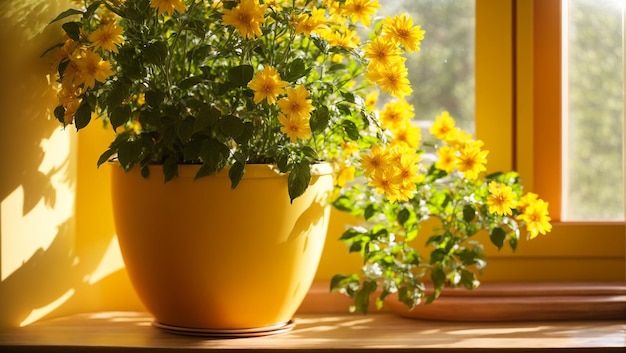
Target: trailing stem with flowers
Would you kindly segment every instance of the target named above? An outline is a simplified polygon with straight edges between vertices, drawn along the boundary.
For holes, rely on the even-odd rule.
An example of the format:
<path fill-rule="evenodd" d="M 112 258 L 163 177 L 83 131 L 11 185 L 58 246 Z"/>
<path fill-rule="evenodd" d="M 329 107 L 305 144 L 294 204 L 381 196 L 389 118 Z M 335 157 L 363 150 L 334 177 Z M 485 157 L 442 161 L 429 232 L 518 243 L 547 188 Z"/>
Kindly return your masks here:
<path fill-rule="evenodd" d="M 481 176 L 486 169 L 488 151 L 484 149 L 483 143 L 456 127 L 454 119 L 446 112 L 438 116 L 430 128 L 431 138 L 417 145 L 421 138 L 418 134 L 409 147 L 404 136 L 394 134 L 394 125 L 405 123 L 412 115 L 412 109 L 399 109 L 394 102 L 385 106 L 381 114 L 383 125 L 391 143 L 383 147 L 375 146 L 362 156 L 363 176 L 371 180 L 348 183 L 335 202 L 335 206 L 362 218 L 364 223 L 349 228 L 340 238 L 349 244 L 350 252 L 359 252 L 363 257 L 363 274 L 337 275 L 332 279 L 331 288 L 354 298 L 353 310 L 366 313 L 370 305 L 370 297 L 378 290 L 376 305 L 381 307 L 385 298 L 392 294 L 412 309 L 423 300 L 428 304 L 436 299 L 447 284 L 472 289 L 480 285 L 476 275 L 486 266 L 482 244 L 474 237 L 481 232 L 487 232 L 492 243 L 499 249 L 508 244 L 515 251 L 521 235 L 532 239 L 551 230 L 548 204 L 532 192 L 524 193 L 519 176 L 516 172 L 498 173 Z M 416 250 L 416 242 L 421 242 L 431 249 L 428 257 Z M 428 293 L 424 282 L 429 282 L 432 287 Z M 428 224 L 432 229 L 421 229 Z"/>
<path fill-rule="evenodd" d="M 406 15 L 372 20 L 379 5 L 377 1 L 354 0 L 78 0 L 75 7 L 60 14 L 51 22 L 64 21 L 65 41 L 54 48 L 53 80 L 59 84 L 59 104 L 53 114 L 64 126 L 73 124 L 78 131 L 97 118 L 116 131 L 116 137 L 98 161 L 98 166 L 113 158 L 127 171 L 138 167 L 146 177 L 151 163 L 163 164 L 165 182 L 176 177 L 180 163 L 202 164 L 196 178 L 208 176 L 228 167 L 232 188 L 236 187 L 244 174 L 246 164 L 259 163 L 274 164 L 280 172 L 289 174 L 289 196 L 291 200 L 302 194 L 309 184 L 311 165 L 322 161 L 335 162 L 358 158 L 357 150 L 378 142 L 382 135 L 376 116 L 366 108 L 365 96 L 374 90 L 399 99 L 411 93 L 402 51 L 417 51 L 424 32 Z M 369 40 L 361 42 L 356 29 L 370 28 Z"/>

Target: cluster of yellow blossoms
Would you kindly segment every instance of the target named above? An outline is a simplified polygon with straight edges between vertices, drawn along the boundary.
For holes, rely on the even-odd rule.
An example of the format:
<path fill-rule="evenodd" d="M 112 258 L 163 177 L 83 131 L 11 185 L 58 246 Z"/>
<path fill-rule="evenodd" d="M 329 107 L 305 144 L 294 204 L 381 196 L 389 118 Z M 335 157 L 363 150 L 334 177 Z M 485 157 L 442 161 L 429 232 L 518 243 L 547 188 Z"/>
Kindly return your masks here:
<path fill-rule="evenodd" d="M 64 71 L 59 99 L 65 110 L 64 124 L 72 124 L 76 111 L 81 104 L 80 96 L 86 89 L 94 87 L 96 81 L 103 82 L 114 73 L 107 58 L 111 52 L 116 53 L 124 40 L 122 27 L 116 24 L 116 15 L 103 9 L 109 15 L 101 16 L 101 26 L 89 34 L 77 30 L 77 35 L 87 39 L 91 45 L 79 44 L 78 38 L 67 38 L 65 44 L 58 52 L 55 68 L 62 61 L 69 62 Z M 400 99 L 412 93 L 401 47 L 408 51 L 418 51 L 425 32 L 418 26 L 414 26 L 411 16 L 403 15 L 387 18 L 383 21 L 382 34 L 365 45 L 365 58 L 369 60 L 366 77 L 379 86 L 382 91 Z M 293 14 L 293 25 L 297 33 L 309 36 L 315 34 L 328 41 L 329 45 L 352 49 L 361 44 L 356 31 L 345 24 L 359 22 L 368 27 L 380 5 L 377 0 L 348 0 L 344 1 L 324 0 L 322 8 L 313 8 L 309 13 Z M 288 83 L 282 80 L 275 68 L 268 66 L 256 74 L 248 86 L 255 91 L 254 99 L 257 104 L 265 98 L 269 104 L 278 103 L 281 109 L 280 119 L 282 130 L 294 143 L 297 139 L 308 139 L 311 135 L 308 120 L 309 115 L 313 108 L 308 98 L 309 94 L 304 87 L 286 88 Z M 257 0 L 241 0 L 234 8 L 224 9 L 220 0 L 213 0 L 206 6 L 214 6 L 222 11 L 224 24 L 235 28 L 243 38 L 253 39 L 261 36 L 267 11 L 279 11 L 284 0 L 269 0 L 262 3 Z M 151 0 L 150 5 L 161 15 L 172 15 L 176 12 L 183 13 L 187 6 L 183 0 Z M 299 0 L 305 7 L 307 2 Z M 277 101 L 278 95 L 284 97 Z"/>
<path fill-rule="evenodd" d="M 365 175 L 370 178 L 370 185 L 375 187 L 377 192 L 383 194 L 389 202 L 406 202 L 413 198 L 417 187 L 425 178 L 425 170 L 420 170 L 421 157 L 416 151 L 415 147 L 395 138 L 391 129 L 391 143 L 385 147 L 374 146 L 368 154 L 362 154 L 362 166 Z M 480 173 L 486 171 L 486 167 L 488 151 L 482 149 L 483 141 L 473 139 L 471 135 L 456 127 L 454 119 L 447 112 L 443 112 L 434 122 L 430 128 L 431 134 L 443 143 L 436 151 L 435 167 L 449 174 L 460 172 L 465 180 L 471 182 L 478 179 Z M 526 223 L 531 239 L 540 234 L 545 234 L 551 230 L 548 203 L 538 198 L 537 194 L 530 192 L 522 196 L 517 195 L 510 186 L 492 180 L 488 185 L 489 194 L 486 202 L 490 213 L 505 216 L 512 216 L 513 208 L 517 210 L 517 219 Z M 410 119 L 412 110 L 407 102 L 393 104 L 401 105 L 404 109 L 398 110 L 396 114 L 382 113 L 382 122 L 392 128 L 390 121 L 403 124 Z M 420 142 L 417 137 L 413 142 Z M 399 112 L 405 112 L 403 116 Z"/>
<path fill-rule="evenodd" d="M 408 51 L 418 51 L 425 32 L 418 26 L 414 26 L 410 16 L 404 14 L 400 16 L 386 18 L 383 22 L 382 35 L 365 45 L 365 58 L 369 60 L 367 70 L 367 78 L 380 87 L 382 91 L 398 98 L 403 98 L 412 92 L 404 64 L 406 60 L 402 55 L 401 46 Z M 315 34 L 328 41 L 329 45 L 353 49 L 360 43 L 356 32 L 344 24 L 360 22 L 366 26 L 370 25 L 372 17 L 380 6 L 377 0 L 348 0 L 344 2 L 325 0 L 323 9 L 313 8 L 309 14 L 293 14 L 293 24 L 296 29 L 295 33 L 309 36 Z M 295 88 L 286 88 L 289 84 L 282 80 L 277 70 L 269 66 L 258 72 L 248 86 L 255 91 L 254 99 L 256 103 L 266 100 L 270 104 L 277 103 L 280 108 L 279 119 L 282 126 L 281 130 L 294 142 L 300 139 L 308 139 L 311 135 L 309 124 L 310 114 L 313 110 L 308 91 L 301 85 Z M 266 1 L 263 5 L 256 0 L 242 0 L 235 8 L 222 10 L 224 24 L 235 27 L 243 38 L 253 38 L 261 35 L 261 28 L 263 24 L 265 11 L 269 8 L 275 10 L 280 9 L 280 1 Z M 278 100 L 278 96 L 286 96 Z"/>
<path fill-rule="evenodd" d="M 108 16 L 101 16 L 101 24 L 99 28 L 88 34 L 76 28 L 76 38 L 67 37 L 63 46 L 57 51 L 53 67 L 57 68 L 62 61 L 67 63 L 63 71 L 60 90 L 58 94 L 59 102 L 65 108 L 64 119 L 64 124 L 71 124 L 81 101 L 80 97 L 85 90 L 94 87 L 96 81 L 103 82 L 113 74 L 110 62 L 104 59 L 110 52 L 118 53 L 118 45 L 124 44 L 123 29 L 115 23 L 115 14 L 107 12 Z M 87 38 L 91 45 L 80 44 L 79 37 Z"/>

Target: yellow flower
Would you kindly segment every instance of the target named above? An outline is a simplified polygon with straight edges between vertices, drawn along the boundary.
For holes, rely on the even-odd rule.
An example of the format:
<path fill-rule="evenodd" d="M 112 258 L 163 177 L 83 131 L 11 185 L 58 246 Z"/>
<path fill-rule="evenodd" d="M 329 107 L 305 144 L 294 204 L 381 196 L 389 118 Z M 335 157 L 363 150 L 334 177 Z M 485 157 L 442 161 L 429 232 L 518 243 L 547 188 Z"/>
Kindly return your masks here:
<path fill-rule="evenodd" d="M 246 39 L 252 39 L 262 35 L 261 27 L 264 19 L 265 6 L 258 3 L 258 0 L 242 0 L 237 6 L 232 9 L 223 9 L 223 24 L 235 27 L 241 36 Z"/>
<path fill-rule="evenodd" d="M 88 50 L 81 57 L 77 58 L 75 62 L 79 71 L 79 80 L 78 84 L 84 83 L 85 88 L 93 88 L 95 84 L 95 81 L 104 82 L 107 78 L 113 74 L 110 63 L 104 60 L 95 52 Z"/>
<path fill-rule="evenodd" d="M 344 155 L 348 156 L 359 151 L 359 147 L 357 143 L 352 141 L 342 141 L 340 145 L 341 150 Z"/>
<path fill-rule="evenodd" d="M 185 13 L 185 5 L 182 0 L 151 0 L 149 5 L 153 8 L 156 8 L 159 15 L 165 13 L 169 15 L 173 14 L 175 10 L 181 13 Z"/>
<path fill-rule="evenodd" d="M 297 116 L 287 116 L 279 112 L 278 119 L 281 125 L 281 132 L 285 133 L 291 141 L 295 143 L 299 139 L 303 140 L 308 139 L 311 135 L 311 131 L 309 122 L 309 118 L 304 118 Z"/>
<path fill-rule="evenodd" d="M 459 127 L 454 127 L 446 134 L 444 139 L 449 145 L 454 147 L 458 149 L 462 149 L 466 144 L 471 142 L 473 138 L 471 134 L 458 128 Z"/>
<path fill-rule="evenodd" d="M 377 0 L 347 0 L 341 8 L 342 13 L 346 16 L 352 18 L 353 22 L 361 21 L 368 28 L 372 17 L 380 6 Z"/>
<path fill-rule="evenodd" d="M 530 240 L 536 237 L 540 234 L 545 234 L 551 231 L 552 227 L 550 223 L 551 219 L 548 210 L 548 203 L 538 198 L 525 208 L 525 212 L 517 216 L 517 219 L 526 223 L 526 227 L 530 234 Z"/>
<path fill-rule="evenodd" d="M 512 215 L 512 208 L 515 208 L 516 204 L 516 195 L 513 191 L 511 187 L 505 184 L 499 183 L 495 181 L 491 181 L 488 186 L 489 192 L 487 199 L 487 204 L 489 212 L 500 215 Z"/>
<path fill-rule="evenodd" d="M 266 6 L 271 8 L 278 12 L 282 10 L 282 5 L 281 3 L 285 1 L 277 0 L 265 0 L 264 3 Z"/>
<path fill-rule="evenodd" d="M 374 111 L 376 108 L 377 103 L 380 93 L 377 91 L 370 91 L 365 97 L 365 105 L 367 110 L 370 111 Z"/>
<path fill-rule="evenodd" d="M 479 173 L 486 170 L 485 164 L 487 163 L 486 157 L 487 157 L 489 151 L 485 150 L 481 150 L 482 142 L 475 142 L 466 145 L 463 149 L 460 150 L 460 154 L 457 159 L 457 167 L 459 171 L 463 172 L 465 177 L 470 180 L 474 180 L 478 178 Z"/>
<path fill-rule="evenodd" d="M 393 175 L 386 173 L 375 173 L 371 178 L 369 185 L 375 187 L 377 193 L 381 194 L 385 194 L 386 198 L 391 202 L 395 202 L 398 198 L 399 194 L 399 185 L 393 181 Z"/>
<path fill-rule="evenodd" d="M 346 186 L 348 182 L 354 180 L 356 172 L 356 168 L 353 166 L 346 166 L 344 163 L 339 169 L 336 182 L 337 186 L 342 187 Z"/>
<path fill-rule="evenodd" d="M 278 100 L 278 105 L 284 114 L 290 117 L 296 117 L 302 119 L 306 118 L 308 119 L 314 108 L 309 99 L 309 92 L 304 86 L 300 85 L 294 89 L 292 88 L 287 88 L 286 92 L 288 96 Z"/>
<path fill-rule="evenodd" d="M 395 42 L 384 37 L 376 37 L 374 40 L 366 44 L 364 48 L 364 57 L 371 60 L 368 66 L 371 69 L 378 66 L 388 67 L 392 65 L 403 64 L 405 59 L 401 56 L 402 52 Z"/>
<path fill-rule="evenodd" d="M 403 64 L 398 64 L 378 69 L 378 68 L 372 71 L 368 71 L 366 74 L 369 80 L 377 84 L 381 89 L 383 91 L 397 98 L 403 98 L 411 94 L 412 90 L 410 86 L 410 82 L 407 77 L 408 73 L 407 69 Z"/>
<path fill-rule="evenodd" d="M 325 15 L 326 11 L 323 9 L 313 9 L 310 15 L 304 14 L 298 16 L 296 28 L 295 33 L 297 35 L 304 33 L 308 37 L 313 32 L 320 28 L 326 24 L 326 20 Z"/>
<path fill-rule="evenodd" d="M 145 104 L 145 94 L 143 93 L 139 93 L 138 95 L 134 96 L 133 97 L 138 105 L 141 106 Z"/>
<path fill-rule="evenodd" d="M 437 160 L 435 163 L 435 167 L 445 171 L 449 174 L 453 172 L 456 166 L 456 157 L 457 159 L 456 153 L 457 151 L 453 148 L 449 146 L 443 146 L 436 151 L 437 156 Z"/>
<path fill-rule="evenodd" d="M 430 128 L 430 131 L 436 139 L 445 140 L 450 132 L 451 132 L 455 125 L 455 121 L 449 114 L 446 110 L 442 114 L 436 117 L 435 120 Z"/>
<path fill-rule="evenodd" d="M 72 124 L 74 120 L 74 116 L 77 110 L 80 105 L 82 100 L 80 99 L 73 99 L 62 106 L 65 108 L 63 125 L 64 124 L 65 125 Z"/>
<path fill-rule="evenodd" d="M 88 38 L 94 45 L 94 50 L 101 48 L 107 51 L 118 53 L 118 49 L 116 45 L 120 45 L 124 43 L 123 28 L 112 22 L 105 24 L 90 34 Z"/>
<path fill-rule="evenodd" d="M 388 103 L 383 106 L 383 110 L 381 112 L 381 123 L 384 128 L 392 129 L 398 126 L 402 126 L 406 122 L 414 117 L 414 107 L 404 99 L 400 99 Z"/>
<path fill-rule="evenodd" d="M 516 206 L 516 207 L 519 212 L 520 213 L 524 213 L 527 207 L 529 206 L 537 200 L 538 200 L 538 194 L 530 192 L 528 192 L 528 193 L 521 197 Z"/>
<path fill-rule="evenodd" d="M 320 28 L 317 32 L 323 39 L 327 40 L 330 46 L 334 46 L 341 47 L 348 49 L 353 49 L 359 45 L 360 45 L 360 41 L 355 31 L 351 30 L 348 28 L 342 28 L 341 31 L 336 29 Z"/>
<path fill-rule="evenodd" d="M 408 149 L 404 148 L 400 148 L 397 153 L 399 153 L 399 159 L 395 166 L 395 175 L 396 179 L 395 182 L 403 187 L 405 192 L 408 191 L 414 191 L 416 188 L 416 184 L 419 179 L 419 165 L 420 159 L 419 155 Z"/>
<path fill-rule="evenodd" d="M 361 154 L 361 167 L 363 168 L 365 176 L 369 176 L 375 174 L 382 174 L 388 171 L 392 166 L 392 156 L 387 149 L 383 149 L 378 145 L 374 145 L 371 149 L 369 154 Z"/>
<path fill-rule="evenodd" d="M 421 130 L 416 126 L 412 124 L 410 120 L 405 120 L 401 123 L 400 123 L 392 128 L 392 132 L 394 136 L 393 143 L 395 144 L 397 143 L 404 144 L 409 147 L 414 149 L 418 148 L 421 141 Z"/>
<path fill-rule="evenodd" d="M 412 17 L 406 14 L 401 14 L 403 15 L 392 17 L 394 18 L 388 17 L 383 21 L 383 35 L 389 37 L 403 46 L 406 51 L 412 52 L 416 52 L 420 50 L 420 46 L 421 40 L 423 40 L 425 31 L 419 26 L 413 26 L 413 21 Z"/>
<path fill-rule="evenodd" d="M 254 102 L 258 104 L 265 98 L 269 104 L 276 104 L 277 96 L 284 93 L 284 89 L 288 84 L 288 82 L 282 80 L 277 70 L 274 67 L 268 66 L 261 71 L 257 72 L 252 80 L 248 83 L 248 87 L 254 90 Z"/>

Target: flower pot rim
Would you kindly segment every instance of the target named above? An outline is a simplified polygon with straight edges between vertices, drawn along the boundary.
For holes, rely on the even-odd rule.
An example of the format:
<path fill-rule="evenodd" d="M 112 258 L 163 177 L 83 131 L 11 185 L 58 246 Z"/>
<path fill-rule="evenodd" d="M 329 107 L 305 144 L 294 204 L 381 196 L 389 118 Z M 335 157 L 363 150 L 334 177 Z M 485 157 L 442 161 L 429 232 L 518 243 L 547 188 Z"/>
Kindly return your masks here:
<path fill-rule="evenodd" d="M 282 174 L 276 165 L 270 164 L 246 164 L 243 178 L 271 178 Z M 197 172 L 202 166 L 202 164 L 192 164 L 178 163 L 178 174 L 176 178 L 195 178 Z M 311 165 L 311 175 L 325 175 L 332 174 L 333 168 L 331 164 L 327 162 L 321 162 Z M 229 178 L 229 167 L 226 167 L 222 170 L 209 177 L 222 178 Z M 149 164 L 148 166 L 151 175 L 155 175 L 164 165 L 160 163 Z M 116 161 L 109 161 L 110 165 L 119 167 L 119 163 Z"/>

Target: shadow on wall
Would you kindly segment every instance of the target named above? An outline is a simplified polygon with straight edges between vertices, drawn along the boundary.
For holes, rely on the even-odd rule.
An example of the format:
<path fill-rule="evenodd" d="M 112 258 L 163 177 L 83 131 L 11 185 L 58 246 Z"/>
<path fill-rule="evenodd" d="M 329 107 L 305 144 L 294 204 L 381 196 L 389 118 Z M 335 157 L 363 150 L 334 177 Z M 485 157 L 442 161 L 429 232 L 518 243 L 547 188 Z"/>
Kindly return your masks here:
<path fill-rule="evenodd" d="M 51 19 L 66 8 L 70 1 L 26 0 L 0 1 L 0 40 L 3 49 L 0 58 L 0 114 L 2 125 L 0 134 L 0 329 L 20 326 L 42 318 L 90 310 L 99 310 L 119 283 L 123 286 L 127 284 L 126 273 L 117 267 L 115 271 L 102 270 L 102 264 L 117 256 L 117 244 L 113 232 L 92 242 L 90 236 L 77 239 L 75 211 L 77 180 L 77 140 L 74 128 L 62 129 L 51 113 L 56 105 L 56 94 L 48 82 L 49 61 L 39 58 L 49 46 L 62 40 L 60 26 L 47 26 Z"/>

